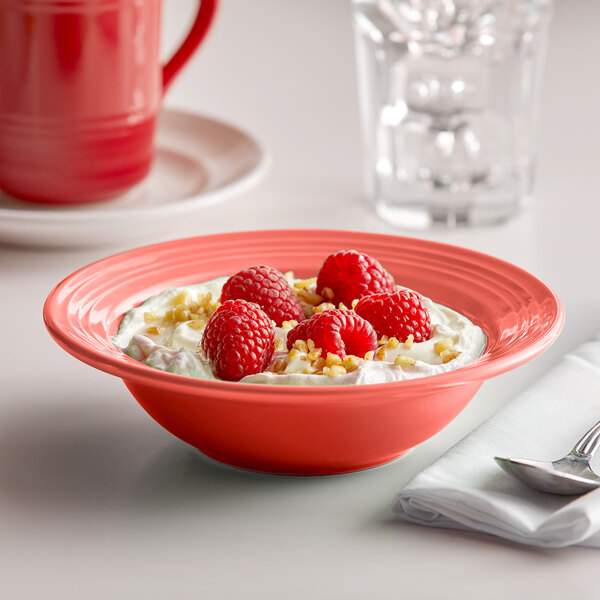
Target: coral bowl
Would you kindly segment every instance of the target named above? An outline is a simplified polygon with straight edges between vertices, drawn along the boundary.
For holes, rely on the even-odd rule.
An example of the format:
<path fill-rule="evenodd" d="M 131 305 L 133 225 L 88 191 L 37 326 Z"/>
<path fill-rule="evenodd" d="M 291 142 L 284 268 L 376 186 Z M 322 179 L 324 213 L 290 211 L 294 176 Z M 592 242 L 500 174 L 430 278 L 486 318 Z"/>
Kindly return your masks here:
<path fill-rule="evenodd" d="M 466 406 L 484 380 L 519 366 L 545 350 L 560 333 L 564 317 L 559 299 L 544 283 L 518 267 L 481 253 L 450 245 L 397 236 L 330 230 L 274 230 L 223 234 L 191 238 L 142 247 L 103 259 L 75 272 L 56 286 L 44 305 L 44 320 L 51 335 L 65 350 L 87 364 L 122 378 L 129 390 L 148 414 L 171 433 L 218 461 L 243 468 L 276 473 L 303 474 L 329 474 L 359 470 L 387 462 L 440 431 Z M 451 372 L 402 382 L 357 386 L 275 386 L 199 380 L 157 370 L 130 358 L 110 343 L 124 312 L 166 288 L 191 284 L 230 274 L 255 263 L 267 264 L 300 277 L 313 276 L 328 253 L 351 248 L 376 256 L 398 281 L 463 314 L 483 329 L 489 341 L 483 355 L 471 364 Z"/>

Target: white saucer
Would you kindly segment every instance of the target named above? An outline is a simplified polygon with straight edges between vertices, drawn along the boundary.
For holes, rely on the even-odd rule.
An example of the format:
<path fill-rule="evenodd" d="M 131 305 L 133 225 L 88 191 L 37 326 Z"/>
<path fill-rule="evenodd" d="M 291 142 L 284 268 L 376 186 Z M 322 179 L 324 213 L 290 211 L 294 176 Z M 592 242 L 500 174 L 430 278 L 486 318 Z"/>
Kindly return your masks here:
<path fill-rule="evenodd" d="M 150 173 L 144 181 L 124 195 L 114 200 L 86 205 L 48 208 L 44 206 L 20 201 L 0 193 L 0 242 L 31 246 L 64 247 L 102 245 L 143 237 L 166 229 L 202 211 L 203 207 L 222 201 L 255 185 L 266 173 L 270 161 L 264 148 L 253 137 L 235 127 L 213 119 L 181 111 L 164 109 L 159 119 L 156 143 L 156 158 Z"/>

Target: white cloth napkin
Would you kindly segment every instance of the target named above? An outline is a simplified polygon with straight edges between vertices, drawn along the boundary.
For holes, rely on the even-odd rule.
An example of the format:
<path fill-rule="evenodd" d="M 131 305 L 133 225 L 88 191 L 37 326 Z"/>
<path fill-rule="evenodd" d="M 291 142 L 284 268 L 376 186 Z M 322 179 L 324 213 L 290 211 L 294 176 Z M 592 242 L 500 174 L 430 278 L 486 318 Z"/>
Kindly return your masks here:
<path fill-rule="evenodd" d="M 532 490 L 503 471 L 493 460 L 494 456 L 555 460 L 565 455 L 585 432 L 600 419 L 600 335 L 570 354 L 528 390 L 457 444 L 438 460 L 412 480 L 396 497 L 392 510 L 401 518 L 418 524 L 456 529 L 481 531 L 521 543 L 544 547 L 562 547 L 572 545 L 600 546 L 600 489 L 578 496 L 561 496 L 546 494 Z M 600 467 L 600 459 L 592 462 Z"/>

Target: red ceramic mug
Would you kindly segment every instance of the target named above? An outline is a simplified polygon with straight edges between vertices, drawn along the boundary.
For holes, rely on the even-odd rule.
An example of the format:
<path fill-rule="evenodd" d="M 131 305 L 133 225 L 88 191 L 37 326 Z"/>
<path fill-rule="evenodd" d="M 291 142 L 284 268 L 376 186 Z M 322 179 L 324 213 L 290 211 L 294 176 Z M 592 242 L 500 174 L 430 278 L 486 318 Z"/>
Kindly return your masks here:
<path fill-rule="evenodd" d="M 152 161 L 155 124 L 164 92 L 205 36 L 214 16 L 218 0 L 201 0 L 195 20 L 186 39 L 164 68 L 158 59 L 162 0 L 0 0 L 0 189 L 13 196 L 36 202 L 59 204 L 86 203 L 118 196 L 143 179 L 148 172 Z"/>

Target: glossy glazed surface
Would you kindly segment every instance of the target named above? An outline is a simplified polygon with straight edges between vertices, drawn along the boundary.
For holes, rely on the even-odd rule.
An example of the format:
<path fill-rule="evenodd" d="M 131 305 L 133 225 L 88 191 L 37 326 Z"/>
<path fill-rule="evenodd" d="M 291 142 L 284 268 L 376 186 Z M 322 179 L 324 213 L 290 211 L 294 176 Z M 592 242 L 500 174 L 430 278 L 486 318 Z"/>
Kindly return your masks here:
<path fill-rule="evenodd" d="M 159 114 L 156 141 L 156 156 L 148 177 L 128 193 L 109 201 L 76 206 L 54 206 L 35 204 L 14 199 L 0 192 L 0 242 L 30 246 L 63 248 L 102 245 L 129 240 L 147 239 L 158 232 L 175 229 L 191 219 L 201 223 L 206 208 L 250 189 L 263 178 L 271 163 L 269 154 L 260 141 L 236 126 L 219 120 L 185 111 L 166 109 Z"/>
<path fill-rule="evenodd" d="M 454 246 L 402 237 L 342 231 L 286 230 L 226 234 L 186 239 L 144 247 L 104 259 L 72 274 L 54 289 L 46 303 L 43 317 L 52 336 L 67 351 L 92 366 L 121 377 L 146 411 L 169 431 L 213 457 L 233 465 L 264 471 L 287 473 L 331 473 L 349 471 L 384 463 L 436 433 L 460 412 L 484 380 L 522 364 L 548 347 L 560 332 L 564 312 L 555 294 L 538 279 L 510 264 L 482 254 Z M 476 362 L 452 372 L 416 380 L 367 386 L 314 388 L 292 386 L 281 389 L 249 384 L 197 380 L 155 370 L 124 355 L 110 342 L 125 311 L 165 288 L 207 280 L 261 262 L 303 277 L 315 272 L 326 255 L 342 248 L 354 248 L 377 257 L 401 285 L 417 289 L 434 300 L 461 312 L 481 327 L 489 339 L 485 352 Z"/>
<path fill-rule="evenodd" d="M 14 0 L 0 4 L 0 162 L 0 187 L 8 194 L 34 202 L 61 204 L 92 202 L 118 196 L 147 176 L 152 161 L 155 123 L 163 95 L 163 81 L 168 84 L 199 44 L 211 21 L 216 1 L 203 1 L 190 35 L 164 70 L 159 60 L 162 0 L 94 0 L 76 2 Z"/>

